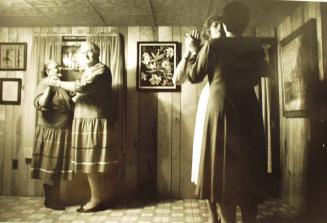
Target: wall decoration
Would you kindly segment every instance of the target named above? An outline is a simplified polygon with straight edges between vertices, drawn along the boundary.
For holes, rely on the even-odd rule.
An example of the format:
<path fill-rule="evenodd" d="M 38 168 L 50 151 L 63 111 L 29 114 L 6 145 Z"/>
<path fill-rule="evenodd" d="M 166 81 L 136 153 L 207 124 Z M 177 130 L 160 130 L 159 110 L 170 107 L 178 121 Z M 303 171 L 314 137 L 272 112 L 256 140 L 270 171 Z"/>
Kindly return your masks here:
<path fill-rule="evenodd" d="M 22 83 L 21 79 L 17 78 L 0 78 L 0 104 L 15 105 L 19 105 L 21 102 L 21 87 Z"/>
<path fill-rule="evenodd" d="M 79 52 L 80 47 L 82 43 L 86 41 L 86 36 L 63 36 L 62 47 L 61 63 L 62 69 L 63 78 L 61 79 L 71 81 L 78 79 L 81 75 L 84 69 L 80 65 L 80 60 L 81 60 Z"/>
<path fill-rule="evenodd" d="M 159 91 L 180 91 L 180 85 L 175 85 L 172 81 L 173 74 L 179 60 L 179 53 L 180 47 L 178 42 L 137 42 L 137 83 L 136 85 L 138 90 Z"/>
<path fill-rule="evenodd" d="M 309 93 L 312 91 L 313 80 L 318 77 L 318 60 L 317 41 L 316 22 L 313 18 L 298 29 L 292 33 L 280 42 L 281 46 L 281 70 L 283 106 L 283 115 L 286 117 L 303 117 L 307 116 L 310 101 L 311 101 L 312 94 Z"/>
<path fill-rule="evenodd" d="M 7 71 L 21 71 L 26 70 L 27 46 L 27 43 L 13 42 L 12 43 L 6 42 L 7 43 L 1 42 L 0 45 L 0 70 Z"/>

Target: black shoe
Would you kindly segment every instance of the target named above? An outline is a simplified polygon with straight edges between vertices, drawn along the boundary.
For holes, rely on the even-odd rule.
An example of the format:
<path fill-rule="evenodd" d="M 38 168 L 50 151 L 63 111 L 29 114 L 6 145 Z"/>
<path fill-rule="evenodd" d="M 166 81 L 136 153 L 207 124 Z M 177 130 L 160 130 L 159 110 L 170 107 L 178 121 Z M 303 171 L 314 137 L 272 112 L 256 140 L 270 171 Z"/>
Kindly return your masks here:
<path fill-rule="evenodd" d="M 87 209 L 84 208 L 82 204 L 81 207 L 76 210 L 77 212 L 81 213 L 96 212 L 101 211 L 106 209 L 106 206 L 102 203 L 100 203 L 95 206 L 91 208 Z"/>
<path fill-rule="evenodd" d="M 45 202 L 44 205 L 45 207 L 50 209 L 57 210 L 65 210 L 65 205 L 62 204 L 58 202 Z"/>

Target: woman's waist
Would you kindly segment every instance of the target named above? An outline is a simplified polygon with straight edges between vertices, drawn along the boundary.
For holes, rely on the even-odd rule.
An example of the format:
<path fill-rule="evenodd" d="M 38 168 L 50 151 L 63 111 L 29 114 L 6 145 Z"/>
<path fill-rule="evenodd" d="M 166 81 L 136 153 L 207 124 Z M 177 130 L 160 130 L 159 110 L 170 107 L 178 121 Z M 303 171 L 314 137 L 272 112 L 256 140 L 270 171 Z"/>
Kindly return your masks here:
<path fill-rule="evenodd" d="M 55 113 L 46 113 L 48 112 L 41 113 L 41 111 L 38 119 L 38 123 L 39 125 L 48 127 L 53 128 L 63 128 L 68 127 L 71 125 L 72 119 L 72 114 L 70 113 L 59 112 Z"/>

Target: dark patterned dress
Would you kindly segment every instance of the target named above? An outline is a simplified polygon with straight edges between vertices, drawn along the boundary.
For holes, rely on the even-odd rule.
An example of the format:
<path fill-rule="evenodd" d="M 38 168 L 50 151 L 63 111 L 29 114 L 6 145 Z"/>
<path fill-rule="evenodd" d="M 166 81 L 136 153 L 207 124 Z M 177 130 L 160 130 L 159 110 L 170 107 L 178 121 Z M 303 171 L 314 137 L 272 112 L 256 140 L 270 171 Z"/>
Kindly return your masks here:
<path fill-rule="evenodd" d="M 72 161 L 74 171 L 78 173 L 106 172 L 112 164 L 118 164 L 119 156 L 118 148 L 110 146 L 113 139 L 111 135 L 111 130 L 109 126 L 110 116 L 110 103 L 112 78 L 110 70 L 107 66 L 103 65 L 104 67 L 104 72 L 100 74 L 96 74 L 92 72 L 92 68 L 87 69 L 83 74 L 81 78 L 75 82 L 76 98 L 72 130 L 72 146 L 73 152 Z"/>
<path fill-rule="evenodd" d="M 264 50 L 254 39 L 236 38 L 231 38 L 211 40 L 202 47 L 195 61 L 189 63 L 187 72 L 191 83 L 199 83 L 207 75 L 209 83 L 209 98 L 204 127 L 198 181 L 196 193 L 200 199 L 209 199 L 213 202 L 225 202 L 239 205 L 262 201 L 265 195 L 266 159 L 264 132 L 260 104 L 255 94 L 254 87 L 259 81 L 265 67 Z"/>
<path fill-rule="evenodd" d="M 42 179 L 48 183 L 62 179 L 66 180 L 70 180 L 72 177 L 71 152 L 71 129 L 73 109 L 73 103 L 70 96 L 65 90 L 55 87 L 51 87 L 48 103 L 43 109 L 38 103 L 38 101 L 47 87 L 43 80 L 39 83 L 34 103 L 35 107 L 39 110 L 38 114 L 38 118 L 34 141 L 34 144 L 32 160 L 32 178 L 37 179 Z"/>

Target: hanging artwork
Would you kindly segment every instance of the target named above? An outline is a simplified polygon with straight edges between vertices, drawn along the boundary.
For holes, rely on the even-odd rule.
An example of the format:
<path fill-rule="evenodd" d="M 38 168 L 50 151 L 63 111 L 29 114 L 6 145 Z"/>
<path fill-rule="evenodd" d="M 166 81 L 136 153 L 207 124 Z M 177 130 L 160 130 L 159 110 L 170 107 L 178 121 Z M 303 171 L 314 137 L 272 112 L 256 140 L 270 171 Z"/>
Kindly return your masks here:
<path fill-rule="evenodd" d="M 13 105 L 19 105 L 21 102 L 21 92 L 22 80 L 18 78 L 0 78 L 0 104 Z"/>
<path fill-rule="evenodd" d="M 21 71 L 26 70 L 26 66 L 27 48 L 27 43 L 20 43 L 16 42 L 10 43 L 9 42 L 3 43 L 4 42 L 0 43 L 0 70 L 7 71 Z"/>
<path fill-rule="evenodd" d="M 82 43 L 86 41 L 86 36 L 63 36 L 62 47 L 61 64 L 62 68 L 63 80 L 65 80 L 72 81 L 77 79 L 81 76 L 83 69 L 80 65 L 80 57 L 79 50 Z"/>
<path fill-rule="evenodd" d="M 179 60 L 179 43 L 175 42 L 138 42 L 137 45 L 137 86 L 136 84 L 138 90 L 156 91 L 180 91 L 180 86 L 174 84 L 172 81 L 173 74 Z"/>
<path fill-rule="evenodd" d="M 312 101 L 312 94 L 309 93 L 313 90 L 312 88 L 313 80 L 318 77 L 318 57 L 317 44 L 316 21 L 312 19 L 281 41 L 281 69 L 282 85 L 283 107 L 283 113 L 285 117 L 303 117 L 307 115 L 310 101 Z"/>

